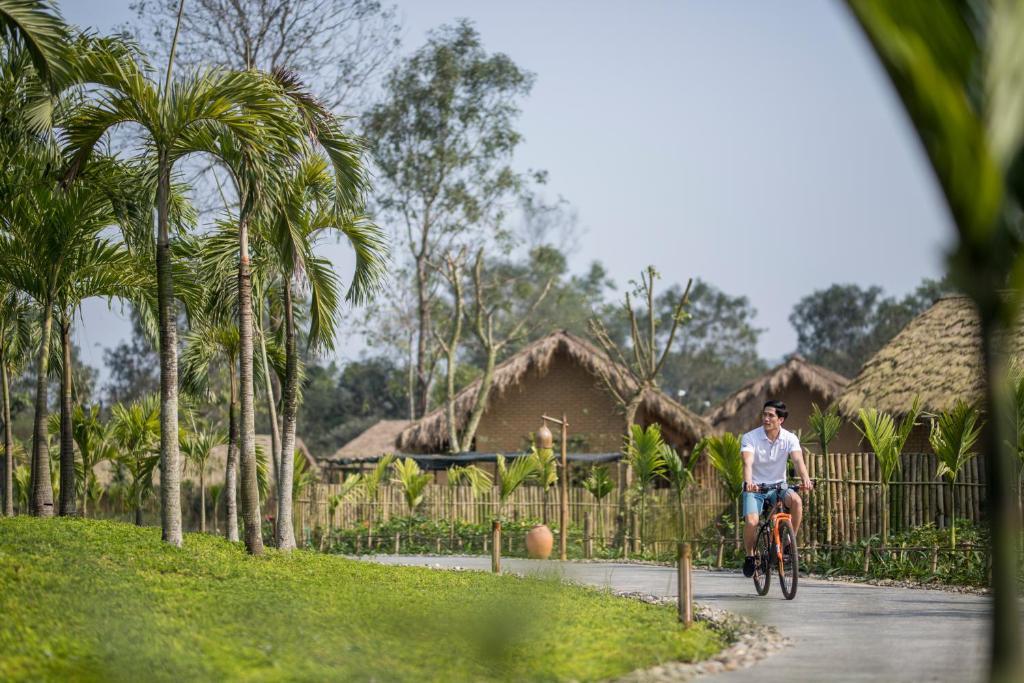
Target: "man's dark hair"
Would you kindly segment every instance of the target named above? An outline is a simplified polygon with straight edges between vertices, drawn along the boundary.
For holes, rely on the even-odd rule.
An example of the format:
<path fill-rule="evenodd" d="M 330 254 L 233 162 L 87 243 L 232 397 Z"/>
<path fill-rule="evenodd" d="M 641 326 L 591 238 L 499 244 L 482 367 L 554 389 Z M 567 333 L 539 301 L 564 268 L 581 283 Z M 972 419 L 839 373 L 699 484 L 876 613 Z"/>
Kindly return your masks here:
<path fill-rule="evenodd" d="M 774 408 L 777 416 L 783 420 L 788 417 L 788 411 L 785 403 L 779 400 L 772 399 L 765 402 L 763 406 L 762 411 L 766 408 L 770 407 Z"/>

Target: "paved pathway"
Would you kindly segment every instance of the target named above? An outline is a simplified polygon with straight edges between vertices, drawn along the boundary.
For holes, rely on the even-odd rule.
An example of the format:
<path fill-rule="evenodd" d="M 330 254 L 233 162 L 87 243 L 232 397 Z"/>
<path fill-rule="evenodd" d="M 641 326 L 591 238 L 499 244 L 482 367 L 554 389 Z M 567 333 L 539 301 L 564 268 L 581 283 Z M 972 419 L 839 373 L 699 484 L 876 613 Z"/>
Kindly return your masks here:
<path fill-rule="evenodd" d="M 715 675 L 713 681 L 769 682 L 774 681 L 979 681 L 983 678 L 987 639 L 986 624 L 990 601 L 989 597 L 940 591 L 890 588 L 800 578 L 796 600 L 784 601 L 776 578 L 767 597 L 757 597 L 752 582 L 738 573 L 694 571 L 695 600 L 777 626 L 795 645 L 755 665 L 752 669 Z M 503 558 L 503 569 L 518 572 L 556 572 L 568 579 L 623 591 L 637 591 L 658 595 L 676 595 L 674 570 L 667 567 L 608 563 L 544 562 Z M 382 563 L 489 569 L 489 557 L 450 557 L 377 556 L 365 559 Z"/>

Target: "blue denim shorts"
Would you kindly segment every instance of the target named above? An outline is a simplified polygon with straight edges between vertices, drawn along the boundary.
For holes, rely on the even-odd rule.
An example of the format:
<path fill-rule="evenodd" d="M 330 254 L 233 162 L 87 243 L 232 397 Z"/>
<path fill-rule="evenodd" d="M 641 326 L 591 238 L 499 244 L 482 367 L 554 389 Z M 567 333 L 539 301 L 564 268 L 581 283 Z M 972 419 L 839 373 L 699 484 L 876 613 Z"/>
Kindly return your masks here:
<path fill-rule="evenodd" d="M 781 495 L 783 498 L 788 491 L 793 490 L 791 486 L 789 489 L 779 490 L 772 490 L 766 493 L 744 491 L 742 501 L 743 515 L 759 514 L 767 500 L 772 507 Z"/>

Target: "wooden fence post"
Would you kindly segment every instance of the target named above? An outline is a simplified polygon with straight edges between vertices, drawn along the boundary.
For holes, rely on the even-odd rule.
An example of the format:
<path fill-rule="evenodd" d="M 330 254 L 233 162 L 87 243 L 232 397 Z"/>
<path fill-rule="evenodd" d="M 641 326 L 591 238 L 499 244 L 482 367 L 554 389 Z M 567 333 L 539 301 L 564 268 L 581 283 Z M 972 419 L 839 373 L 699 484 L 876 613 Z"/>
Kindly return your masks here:
<path fill-rule="evenodd" d="M 396 555 L 400 554 L 400 532 L 396 532 L 394 539 L 394 554 Z"/>
<path fill-rule="evenodd" d="M 491 567 L 493 573 L 500 573 L 501 553 L 501 521 L 496 519 L 492 523 L 492 544 Z"/>
<path fill-rule="evenodd" d="M 863 570 L 864 574 L 867 574 L 869 570 L 871 554 L 871 545 L 869 542 L 865 547 L 864 553 L 863 566 Z"/>
<path fill-rule="evenodd" d="M 691 549 L 690 544 L 680 542 L 678 546 L 678 569 L 677 573 L 678 589 L 678 612 L 679 620 L 686 628 L 692 624 L 692 585 L 691 562 Z"/>

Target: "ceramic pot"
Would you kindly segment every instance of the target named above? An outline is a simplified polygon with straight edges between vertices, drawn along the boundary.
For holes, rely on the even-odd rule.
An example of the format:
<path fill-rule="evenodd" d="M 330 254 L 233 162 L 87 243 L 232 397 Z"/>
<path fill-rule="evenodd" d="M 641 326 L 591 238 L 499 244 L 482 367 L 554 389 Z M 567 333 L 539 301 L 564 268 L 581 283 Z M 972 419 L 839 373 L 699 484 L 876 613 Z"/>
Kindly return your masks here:
<path fill-rule="evenodd" d="M 529 558 L 545 560 L 550 556 L 553 545 L 553 535 L 550 529 L 545 525 L 541 524 L 534 527 L 526 534 L 526 547 Z"/>

